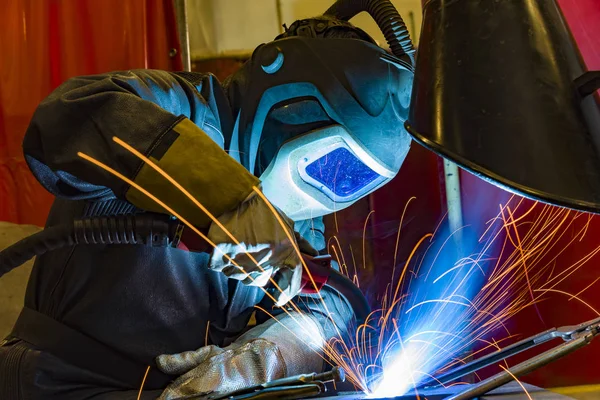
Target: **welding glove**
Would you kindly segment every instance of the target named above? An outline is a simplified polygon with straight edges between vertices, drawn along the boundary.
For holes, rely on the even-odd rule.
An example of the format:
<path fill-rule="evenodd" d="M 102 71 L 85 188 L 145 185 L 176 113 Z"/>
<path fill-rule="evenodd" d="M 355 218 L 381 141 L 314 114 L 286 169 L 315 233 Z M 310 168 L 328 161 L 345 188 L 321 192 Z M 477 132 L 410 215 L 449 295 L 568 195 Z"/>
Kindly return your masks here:
<path fill-rule="evenodd" d="M 297 251 L 311 255 L 319 254 L 294 231 L 294 223 L 279 210 L 273 211 L 262 197 L 253 192 L 237 208 L 220 216 L 218 220 L 240 244 L 235 243 L 223 229 L 214 222 L 210 227 L 207 237 L 217 245 L 210 258 L 210 269 L 221 272 L 230 278 L 240 280 L 246 285 L 264 287 L 272 280 L 276 285 L 272 293 L 277 306 L 282 306 L 299 293 L 301 289 L 302 267 L 301 258 Z"/>
<path fill-rule="evenodd" d="M 159 369 L 168 374 L 181 376 L 165 389 L 160 398 L 162 400 L 173 399 L 191 395 L 207 395 L 214 392 L 225 393 L 289 376 L 322 371 L 324 366 L 322 352 L 325 341 L 322 330 L 317 322 L 312 316 L 298 313 L 288 313 L 277 320 L 272 319 L 251 329 L 230 345 L 224 348 L 211 345 L 196 350 L 173 355 L 160 355 L 156 360 Z"/>

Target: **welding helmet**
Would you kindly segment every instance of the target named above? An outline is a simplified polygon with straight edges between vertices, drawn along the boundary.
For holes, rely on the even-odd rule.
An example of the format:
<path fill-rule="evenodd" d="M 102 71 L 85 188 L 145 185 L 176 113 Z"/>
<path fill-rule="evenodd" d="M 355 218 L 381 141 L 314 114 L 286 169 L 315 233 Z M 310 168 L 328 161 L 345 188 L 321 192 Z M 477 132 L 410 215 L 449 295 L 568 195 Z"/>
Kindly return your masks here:
<path fill-rule="evenodd" d="M 237 119 L 231 141 L 230 154 L 261 179 L 262 190 L 270 201 L 294 221 L 322 216 L 347 207 L 391 180 L 396 175 L 408 152 L 411 140 L 403 125 L 408 113 L 413 75 L 410 59 L 397 57 L 385 51 L 371 40 L 301 36 L 283 37 L 257 48 L 250 59 L 227 85 Z M 314 30 L 339 27 L 339 22 L 332 19 L 313 19 L 296 22 L 292 29 L 304 27 Z"/>

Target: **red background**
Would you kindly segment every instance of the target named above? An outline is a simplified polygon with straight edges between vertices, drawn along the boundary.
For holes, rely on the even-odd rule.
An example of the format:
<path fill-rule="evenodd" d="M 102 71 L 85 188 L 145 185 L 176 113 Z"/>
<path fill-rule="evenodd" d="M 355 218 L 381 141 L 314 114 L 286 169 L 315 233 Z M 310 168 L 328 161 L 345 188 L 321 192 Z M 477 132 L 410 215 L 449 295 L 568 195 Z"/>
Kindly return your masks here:
<path fill-rule="evenodd" d="M 15 0 L 3 2 L 0 18 L 0 220 L 26 224 L 43 225 L 53 198 L 37 182 L 30 173 L 24 161 L 21 148 L 22 139 L 30 119 L 38 103 L 67 78 L 74 76 L 137 68 L 181 69 L 181 58 L 168 56 L 172 48 L 179 49 L 171 0 Z"/>
<path fill-rule="evenodd" d="M 15 0 L 4 3 L 0 21 L 0 220 L 21 223 L 43 225 L 52 199 L 31 176 L 22 157 L 21 140 L 36 105 L 65 79 L 72 76 L 135 68 L 181 69 L 181 59 L 169 57 L 170 50 L 178 47 L 171 0 Z M 398 220 L 408 199 L 413 196 L 418 197 L 411 207 L 404 228 L 403 243 L 415 243 L 423 234 L 433 230 L 445 211 L 440 175 L 440 159 L 415 144 L 401 172 L 395 181 L 352 209 L 338 214 L 337 233 L 343 243 L 352 243 L 357 265 L 362 268 L 361 257 L 366 260 L 364 275 L 368 281 L 377 280 L 376 266 L 388 262 L 395 240 L 390 223 Z M 546 387 L 593 383 L 600 383 L 600 370 L 589 361 L 600 359 L 600 343 L 594 343 L 588 348 L 549 366 L 525 378 L 529 382 Z M 600 0 L 559 0 L 589 68 L 600 69 Z M 554 295 L 538 307 L 543 322 L 534 309 L 522 313 L 511 321 L 513 332 L 525 335 L 536 333 L 549 327 L 575 323 L 594 317 L 587 308 Z M 495 215 L 499 202 L 507 198 L 506 194 L 466 173 L 461 173 L 465 221 L 477 222 Z M 557 268 L 577 260 L 600 243 L 600 220 L 594 218 L 584 242 L 564 253 Z M 570 280 L 570 291 L 576 293 L 600 276 L 600 269 L 594 268 L 597 258 Z M 216 62 L 199 64 L 197 68 L 223 74 L 237 68 L 238 62 Z M 378 239 L 365 244 L 366 254 L 362 257 L 362 227 L 370 210 L 375 210 L 369 221 L 369 234 Z M 600 291 L 592 287 L 581 296 L 593 305 L 600 307 Z M 400 249 L 399 259 L 404 259 L 410 247 Z M 348 246 L 344 246 L 347 259 L 352 258 Z"/>

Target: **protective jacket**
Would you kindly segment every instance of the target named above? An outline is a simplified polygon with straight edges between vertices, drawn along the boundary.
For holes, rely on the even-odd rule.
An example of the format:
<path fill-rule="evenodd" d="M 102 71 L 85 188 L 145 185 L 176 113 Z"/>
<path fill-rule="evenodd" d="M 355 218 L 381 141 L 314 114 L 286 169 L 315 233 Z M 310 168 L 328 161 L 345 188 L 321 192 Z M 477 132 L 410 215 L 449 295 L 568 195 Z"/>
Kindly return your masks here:
<path fill-rule="evenodd" d="M 256 305 L 263 300 L 264 294 L 260 288 L 250 287 L 207 269 L 209 254 L 187 252 L 179 249 L 121 245 L 78 245 L 49 253 L 36 259 L 26 294 L 25 315 L 0 349 L 0 391 L 2 399 L 135 399 L 144 373 L 143 367 L 138 371 L 140 378 L 138 384 L 102 369 L 84 368 L 31 341 L 51 341 L 68 353 L 70 345 L 48 327 L 57 322 L 73 334 L 73 341 L 91 342 L 98 353 L 103 346 L 141 366 L 154 366 L 155 356 L 195 349 L 208 344 L 225 345 L 244 330 Z M 46 226 L 68 223 L 84 216 L 113 215 L 162 210 L 124 182 L 77 156 L 83 152 L 106 164 L 160 197 L 166 198 L 176 209 L 178 204 L 198 227 L 207 223 L 203 215 L 180 199 L 171 185 L 153 175 L 139 159 L 116 144 L 112 139 L 115 135 L 153 160 L 162 161 L 169 173 L 182 177 L 185 186 L 217 215 L 234 208 L 258 180 L 242 168 L 223 161 L 222 155 L 228 150 L 234 119 L 226 91 L 213 75 L 208 74 L 138 70 L 70 79 L 42 102 L 33 117 L 24 141 L 24 152 L 31 170 L 44 187 L 57 196 Z M 296 223 L 296 229 L 317 249 L 325 248 L 322 220 L 312 220 Z M 149 375 L 142 398 L 156 398 L 166 383 Z M 72 351 L 81 352 L 82 345 L 73 343 Z M 47 325 L 32 324 L 49 317 Z M 29 333 L 38 338 L 28 341 Z M 83 357 L 94 358 L 93 352 Z"/>

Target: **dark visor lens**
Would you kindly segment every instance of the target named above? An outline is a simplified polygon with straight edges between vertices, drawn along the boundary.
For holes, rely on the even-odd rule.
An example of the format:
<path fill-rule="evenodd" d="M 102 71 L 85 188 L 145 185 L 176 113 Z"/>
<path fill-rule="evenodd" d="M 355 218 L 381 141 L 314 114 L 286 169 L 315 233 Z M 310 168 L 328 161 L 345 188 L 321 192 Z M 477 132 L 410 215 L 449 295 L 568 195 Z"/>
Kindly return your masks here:
<path fill-rule="evenodd" d="M 367 166 L 351 152 L 345 148 L 338 148 L 305 166 L 305 175 L 312 179 L 304 179 L 308 183 L 320 189 L 323 186 L 328 189 L 331 193 L 340 198 L 351 200 L 362 195 L 366 186 L 371 186 L 376 181 L 381 181 L 385 179 Z"/>

